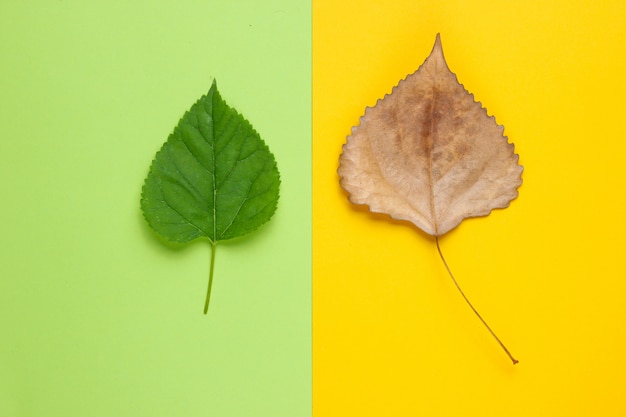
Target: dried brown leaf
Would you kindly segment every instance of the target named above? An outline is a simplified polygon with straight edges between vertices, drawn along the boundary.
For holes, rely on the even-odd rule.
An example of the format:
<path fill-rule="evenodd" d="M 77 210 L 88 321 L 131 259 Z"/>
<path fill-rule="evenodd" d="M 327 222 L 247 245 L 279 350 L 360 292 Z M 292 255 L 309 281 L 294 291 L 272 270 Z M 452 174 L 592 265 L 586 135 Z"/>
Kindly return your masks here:
<path fill-rule="evenodd" d="M 434 236 L 439 254 L 453 282 L 468 305 L 496 340 L 514 364 L 518 362 L 466 297 L 447 264 L 439 244 L 439 237 L 457 226 L 464 218 L 488 215 L 493 209 L 506 207 L 518 194 L 523 169 L 519 164 L 513 146 L 503 134 L 504 130 L 457 80 L 446 64 L 438 34 L 432 52 L 421 67 L 402 81 L 372 108 L 367 108 L 359 126 L 354 127 L 343 148 L 338 171 L 341 185 L 348 193 L 351 203 L 368 205 L 372 212 L 385 213 L 396 219 L 410 221 L 425 232 Z"/>
<path fill-rule="evenodd" d="M 372 212 L 385 213 L 396 219 L 410 221 L 428 234 L 440 236 L 459 225 L 464 218 L 488 215 L 494 208 L 505 208 L 518 194 L 517 189 L 521 184 L 522 167 L 518 163 L 518 156 L 503 134 L 503 129 L 459 82 L 446 63 L 438 34 L 432 52 L 418 71 L 408 76 L 373 107 L 367 109 L 358 126 L 354 127 L 343 148 L 338 171 L 341 185 L 348 193 L 351 203 L 368 205 Z"/>

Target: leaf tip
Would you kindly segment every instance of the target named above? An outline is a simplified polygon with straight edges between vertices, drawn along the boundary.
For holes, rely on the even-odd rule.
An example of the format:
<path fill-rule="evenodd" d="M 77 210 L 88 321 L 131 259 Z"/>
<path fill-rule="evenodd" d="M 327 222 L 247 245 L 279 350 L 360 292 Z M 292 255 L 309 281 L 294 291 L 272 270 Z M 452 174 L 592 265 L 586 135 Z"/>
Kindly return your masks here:
<path fill-rule="evenodd" d="M 435 42 L 433 46 L 433 48 L 429 57 L 435 57 L 443 61 L 444 64 L 447 68 L 447 65 L 443 52 L 440 33 L 437 33 L 436 36 Z"/>

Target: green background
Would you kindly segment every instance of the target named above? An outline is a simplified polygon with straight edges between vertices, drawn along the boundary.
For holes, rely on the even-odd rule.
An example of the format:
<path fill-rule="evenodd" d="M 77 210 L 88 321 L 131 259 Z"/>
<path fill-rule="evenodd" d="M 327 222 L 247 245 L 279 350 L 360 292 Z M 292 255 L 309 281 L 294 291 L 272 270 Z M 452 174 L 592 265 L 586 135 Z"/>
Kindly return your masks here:
<path fill-rule="evenodd" d="M 0 416 L 306 416 L 311 414 L 311 153 L 311 12 L 308 0 L 172 1 L 57 1 L 0 2 Z M 247 238 L 219 245 L 209 316 L 202 315 L 209 265 L 209 242 L 201 241 L 182 247 L 167 246 L 146 226 L 139 209 L 140 189 L 152 158 L 187 108 L 208 89 L 214 76 L 223 97 L 252 123 L 275 154 L 282 177 L 280 207 L 272 221 Z"/>

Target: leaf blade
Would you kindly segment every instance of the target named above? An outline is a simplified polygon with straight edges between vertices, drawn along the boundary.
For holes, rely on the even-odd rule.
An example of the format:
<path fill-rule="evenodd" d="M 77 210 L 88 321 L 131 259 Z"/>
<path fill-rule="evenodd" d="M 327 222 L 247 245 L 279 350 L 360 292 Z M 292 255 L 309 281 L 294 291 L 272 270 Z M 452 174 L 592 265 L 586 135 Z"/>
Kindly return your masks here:
<path fill-rule="evenodd" d="M 348 193 L 351 203 L 368 205 L 371 211 L 387 214 L 396 219 L 410 221 L 428 234 L 440 236 L 455 228 L 464 218 L 488 215 L 493 209 L 507 207 L 512 199 L 516 198 L 523 168 L 519 164 L 514 148 L 503 134 L 503 129 L 458 81 L 445 62 L 438 34 L 433 50 L 422 66 L 399 83 L 390 94 L 379 100 L 374 107 L 367 108 L 358 126 L 354 127 L 343 148 L 338 171 L 341 185 Z"/>
<path fill-rule="evenodd" d="M 198 100 L 183 116 L 156 156 L 151 166 L 142 191 L 141 207 L 145 218 L 153 229 L 168 240 L 182 243 L 206 236 L 212 243 L 241 236 L 253 231 L 269 220 L 275 212 L 279 196 L 280 177 L 274 156 L 249 122 L 234 109 L 224 102 L 214 81 L 209 92 Z M 242 213 L 256 212 L 256 216 L 241 216 Z M 251 195 L 255 185 L 257 193 Z"/>

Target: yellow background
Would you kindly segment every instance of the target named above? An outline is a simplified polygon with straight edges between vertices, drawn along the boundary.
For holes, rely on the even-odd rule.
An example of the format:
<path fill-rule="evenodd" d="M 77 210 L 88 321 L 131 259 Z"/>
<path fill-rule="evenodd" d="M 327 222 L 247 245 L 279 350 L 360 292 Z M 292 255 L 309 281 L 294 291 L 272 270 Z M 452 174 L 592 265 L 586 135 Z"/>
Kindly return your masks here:
<path fill-rule="evenodd" d="M 626 2 L 540 1 L 519 2 L 463 1 L 427 2 L 411 0 L 380 2 L 313 0 L 313 298 L 313 390 L 315 417 L 351 416 L 626 416 L 626 269 L 624 265 L 625 240 L 626 118 Z M 392 221 L 350 204 L 338 184 L 337 167 L 342 144 L 361 115 L 401 79 L 416 70 L 430 52 L 437 32 L 441 33 L 444 51 L 449 67 L 504 128 L 525 169 L 519 198 L 507 209 L 495 211 L 488 217 L 467 220 L 441 240 L 445 255 L 463 290 L 520 362 L 514 367 L 459 296 L 439 259 L 433 239 L 406 223 Z"/>

